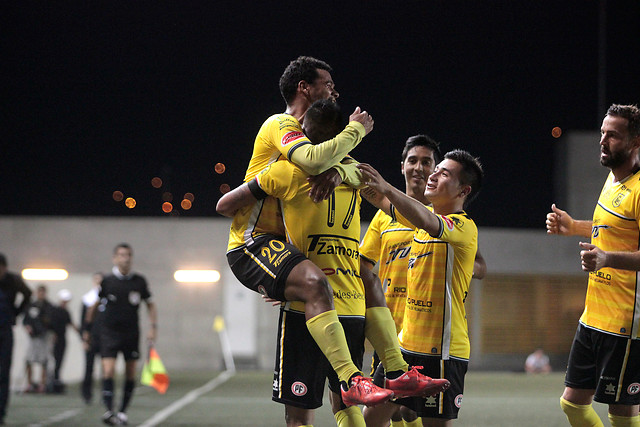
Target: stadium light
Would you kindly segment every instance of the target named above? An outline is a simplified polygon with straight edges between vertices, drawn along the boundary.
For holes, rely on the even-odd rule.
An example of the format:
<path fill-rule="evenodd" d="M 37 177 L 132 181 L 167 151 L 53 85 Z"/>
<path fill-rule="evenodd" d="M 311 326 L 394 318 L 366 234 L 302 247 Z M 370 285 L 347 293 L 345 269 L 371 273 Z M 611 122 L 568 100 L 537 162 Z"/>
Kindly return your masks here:
<path fill-rule="evenodd" d="M 64 269 L 48 269 L 26 268 L 28 269 L 23 269 L 21 273 L 23 278 L 26 280 L 43 281 L 60 281 L 68 279 L 68 272 Z"/>
<path fill-rule="evenodd" d="M 177 270 L 174 274 L 174 278 L 177 282 L 184 283 L 214 283 L 220 281 L 220 273 L 216 270 Z"/>

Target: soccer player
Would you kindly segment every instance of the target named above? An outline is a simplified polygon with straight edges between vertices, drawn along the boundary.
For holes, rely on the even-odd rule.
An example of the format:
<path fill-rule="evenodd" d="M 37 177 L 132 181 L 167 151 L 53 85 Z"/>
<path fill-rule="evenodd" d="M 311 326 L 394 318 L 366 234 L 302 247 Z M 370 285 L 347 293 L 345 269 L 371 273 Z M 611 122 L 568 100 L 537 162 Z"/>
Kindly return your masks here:
<path fill-rule="evenodd" d="M 408 264 L 411 242 L 413 241 L 414 229 L 397 222 L 383 211 L 379 210 L 372 220 L 360 246 L 362 277 L 366 277 L 367 269 L 373 269 L 376 263 L 379 263 L 378 275 L 383 286 L 386 303 L 395 323 L 396 333 L 401 331 L 406 299 Z M 426 135 L 415 135 L 408 138 L 402 152 L 401 172 L 405 179 L 405 194 L 428 206 L 429 202 L 424 193 L 428 176 L 434 171 L 435 165 L 441 161 L 442 156 L 438 142 Z M 403 406 L 399 406 L 391 418 L 392 426 L 418 426 L 423 425 L 414 412 Z M 474 266 L 474 278 L 482 279 L 486 271 L 486 264 L 478 249 Z M 375 352 L 371 370 L 374 372 L 379 362 L 378 356 Z M 366 287 L 367 294 L 375 292 Z"/>
<path fill-rule="evenodd" d="M 640 291 L 638 285 L 638 272 L 640 268 L 640 162 L 638 158 L 640 143 L 640 109 L 634 105 L 613 105 L 608 110 L 601 127 L 600 150 L 600 163 L 610 170 L 595 208 L 592 220 L 575 220 L 566 212 L 553 205 L 546 221 L 547 233 L 591 237 L 591 243 L 580 242 L 582 270 L 590 272 L 584 311 L 580 319 L 570 353 L 565 380 L 565 389 L 561 399 L 561 406 L 572 426 L 604 426 L 592 406 L 592 400 L 609 405 L 608 416 L 612 426 L 640 426 L 639 406 L 640 400 Z"/>
<path fill-rule="evenodd" d="M 447 153 L 429 177 L 426 187 L 425 194 L 431 203 L 430 207 L 396 189 L 384 180 L 376 170 L 369 165 L 360 163 L 359 167 L 367 177 L 366 183 L 378 193 L 375 197 L 367 196 L 376 206 L 403 224 L 416 229 L 409 254 L 406 304 L 399 340 L 404 358 L 410 365 L 420 366 L 423 374 L 436 378 L 447 378 L 451 384 L 450 388 L 436 396 L 401 399 L 373 408 L 365 408 L 366 425 L 386 425 L 397 404 L 406 406 L 422 417 L 423 426 L 448 426 L 457 416 L 462 398 L 464 379 L 467 368 L 470 351 L 464 303 L 472 276 L 477 246 L 477 226 L 463 210 L 476 196 L 480 188 L 483 175 L 481 164 L 466 151 L 456 150 Z M 381 370 L 380 365 L 375 373 L 377 377 Z"/>
<path fill-rule="evenodd" d="M 359 207 L 360 199 L 357 190 L 341 184 L 328 200 L 315 203 L 307 196 L 310 186 L 307 174 L 289 162 L 279 161 L 263 171 L 253 180 L 226 194 L 218 203 L 219 211 L 229 213 L 252 201 L 263 199 L 267 194 L 278 197 L 282 202 L 284 223 L 289 241 L 302 250 L 304 255 L 320 267 L 328 275 L 335 300 L 336 310 L 345 329 L 351 356 L 356 365 L 362 365 L 365 328 L 364 322 L 365 306 L 364 286 L 359 279 L 359 264 L 358 241 L 360 234 Z M 353 405 L 358 403 L 344 390 L 345 382 L 327 362 L 305 325 L 305 304 L 295 301 L 286 303 L 281 309 L 278 353 L 274 382 L 274 400 L 285 404 L 287 425 L 306 425 L 313 420 L 311 409 L 321 406 L 325 377 L 329 376 L 332 393 L 332 407 L 339 425 L 364 425 L 360 411 Z M 328 101 L 317 101 L 309 110 L 304 125 L 305 131 L 311 140 L 323 140 L 319 137 L 313 137 L 318 131 L 335 129 L 340 118 L 338 105 Z M 356 381 L 370 386 L 362 377 Z M 400 369 L 397 376 L 401 376 L 405 370 Z M 340 379 L 343 386 L 339 395 Z M 428 387 L 437 387 L 437 382 Z"/>
<path fill-rule="evenodd" d="M 334 308 L 331 288 L 324 273 L 303 255 L 294 245 L 287 243 L 277 201 L 271 196 L 243 207 L 235 213 L 230 233 L 227 257 L 231 270 L 243 285 L 272 299 L 283 301 L 302 301 L 305 305 L 307 325 L 314 339 L 318 343 L 341 380 L 356 387 L 349 391 L 353 403 L 376 404 L 389 396 L 359 375 L 359 369 L 351 362 L 343 329 Z M 350 122 L 336 138 L 313 146 L 302 130 L 301 124 L 310 105 L 317 100 L 335 101 L 339 95 L 332 80 L 330 65 L 314 58 L 301 56 L 288 65 L 280 79 L 280 90 L 287 106 L 285 113 L 273 115 L 264 122 L 256 138 L 253 152 L 244 181 L 249 182 L 264 168 L 282 155 L 310 175 L 323 174 L 317 180 L 331 185 L 310 187 L 311 196 L 316 202 L 325 199 L 342 177 L 347 183 L 357 172 L 355 165 L 340 163 L 344 157 L 373 127 L 373 117 L 357 108 L 350 118 Z"/>
<path fill-rule="evenodd" d="M 100 299 L 88 310 L 87 321 L 90 325 L 94 319 L 95 311 L 100 303 L 104 302 L 104 310 L 101 314 L 100 337 L 100 350 L 102 362 L 102 386 L 103 402 L 107 410 L 102 417 L 104 423 L 110 425 L 126 425 L 128 421 L 126 411 L 133 394 L 136 372 L 136 362 L 139 358 L 139 323 L 138 310 L 141 302 L 145 301 L 150 324 L 147 339 L 151 342 L 155 341 L 157 325 L 157 309 L 153 301 L 145 278 L 131 270 L 133 252 L 131 246 L 125 243 L 120 243 L 114 249 L 112 274 L 104 276 L 99 293 Z M 114 380 L 116 359 L 119 352 L 123 354 L 125 362 L 125 381 L 121 405 L 117 414 L 113 412 Z M 83 338 L 87 343 L 90 338 L 89 327 L 83 333 Z"/>

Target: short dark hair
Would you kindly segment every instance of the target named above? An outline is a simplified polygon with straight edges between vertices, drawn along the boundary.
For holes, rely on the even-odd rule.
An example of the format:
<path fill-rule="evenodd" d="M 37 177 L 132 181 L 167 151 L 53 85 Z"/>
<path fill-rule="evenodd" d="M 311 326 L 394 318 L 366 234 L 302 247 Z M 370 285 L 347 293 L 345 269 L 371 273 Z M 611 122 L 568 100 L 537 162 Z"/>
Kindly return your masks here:
<path fill-rule="evenodd" d="M 442 161 L 442 154 L 439 146 L 440 144 L 432 138 L 427 135 L 419 134 L 409 137 L 406 142 L 404 148 L 402 152 L 402 161 L 405 161 L 409 151 L 413 148 L 417 146 L 422 146 L 431 150 L 433 153 L 434 160 L 436 165 Z"/>
<path fill-rule="evenodd" d="M 114 247 L 113 254 L 115 255 L 117 252 L 119 248 L 123 248 L 127 249 L 131 252 L 133 252 L 132 248 L 131 247 L 128 243 L 119 243 Z"/>
<path fill-rule="evenodd" d="M 317 144 L 335 137 L 343 129 L 343 122 L 340 108 L 338 104 L 330 100 L 322 99 L 314 102 L 306 112 L 304 118 L 304 126 L 307 137 L 315 144 Z"/>
<path fill-rule="evenodd" d="M 464 205 L 465 208 L 476 198 L 481 188 L 484 175 L 483 169 L 479 159 L 472 156 L 469 152 L 460 149 L 456 149 L 446 153 L 443 158 L 453 160 L 462 165 L 462 172 L 460 176 L 460 181 L 462 185 L 471 185 L 471 191 L 465 200 Z"/>
<path fill-rule="evenodd" d="M 640 136 L 640 109 L 635 105 L 630 105 L 612 104 L 609 108 L 607 112 L 607 116 L 615 116 L 624 118 L 628 120 L 628 129 L 631 137 L 634 138 Z"/>
<path fill-rule="evenodd" d="M 325 62 L 309 56 L 299 56 L 298 58 L 290 62 L 284 71 L 279 81 L 279 86 L 281 94 L 288 105 L 293 100 L 296 94 L 298 84 L 301 80 L 311 84 L 319 77 L 317 70 L 322 69 L 332 73 L 332 68 Z"/>
<path fill-rule="evenodd" d="M 0 253 L 0 266 L 2 266 L 7 267 L 7 263 L 6 256 L 2 253 Z"/>

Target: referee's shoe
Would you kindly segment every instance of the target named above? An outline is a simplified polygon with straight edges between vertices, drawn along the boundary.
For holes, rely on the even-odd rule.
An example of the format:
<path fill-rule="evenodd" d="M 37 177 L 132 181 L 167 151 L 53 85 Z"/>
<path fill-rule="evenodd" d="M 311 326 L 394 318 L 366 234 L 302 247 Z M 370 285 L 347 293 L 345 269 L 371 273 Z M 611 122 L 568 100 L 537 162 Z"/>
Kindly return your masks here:
<path fill-rule="evenodd" d="M 417 369 L 422 369 L 422 366 L 414 366 L 408 371 L 401 374 L 394 379 L 385 378 L 385 388 L 393 391 L 396 398 L 416 396 L 433 396 L 449 388 L 450 382 L 445 379 L 434 379 L 420 373 Z"/>
<path fill-rule="evenodd" d="M 341 388 L 341 395 L 343 403 L 347 406 L 350 406 L 362 404 L 369 407 L 378 405 L 386 402 L 393 398 L 395 394 L 391 390 L 379 387 L 374 384 L 370 378 L 363 377 L 362 375 L 355 375 L 349 380 L 350 386 L 347 390 L 346 387 L 346 383 L 342 381 Z"/>

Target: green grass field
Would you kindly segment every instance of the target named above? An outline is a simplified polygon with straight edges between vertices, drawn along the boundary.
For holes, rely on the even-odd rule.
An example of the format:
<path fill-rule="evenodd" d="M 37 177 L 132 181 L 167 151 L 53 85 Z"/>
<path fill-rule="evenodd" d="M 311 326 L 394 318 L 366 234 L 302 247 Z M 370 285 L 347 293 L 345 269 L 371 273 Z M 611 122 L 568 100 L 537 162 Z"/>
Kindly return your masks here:
<path fill-rule="evenodd" d="M 240 371 L 231 376 L 215 372 L 171 373 L 171 385 L 166 395 L 160 395 L 150 388 L 142 386 L 137 388 L 129 412 L 129 426 L 284 426 L 283 407 L 270 400 L 272 376 L 271 372 L 255 371 Z M 545 376 L 529 376 L 518 373 L 492 372 L 468 372 L 466 379 L 464 402 L 456 426 L 517 427 L 534 426 L 538 427 L 569 426 L 559 406 L 559 398 L 563 389 L 563 374 L 555 373 Z M 80 399 L 77 385 L 71 384 L 65 395 L 12 394 L 6 424 L 17 426 L 101 426 L 100 417 L 105 410 L 97 399 L 100 391 L 96 390 L 93 405 L 86 406 Z M 315 427 L 336 425 L 325 398 L 325 405 L 316 411 Z M 606 406 L 593 404 L 607 426 Z M 122 381 L 116 381 L 117 403 Z"/>

